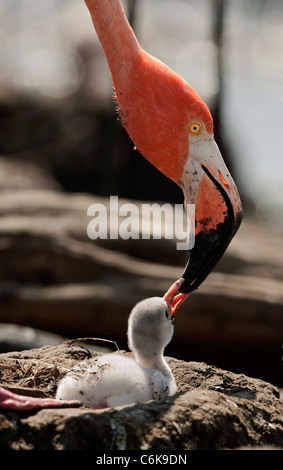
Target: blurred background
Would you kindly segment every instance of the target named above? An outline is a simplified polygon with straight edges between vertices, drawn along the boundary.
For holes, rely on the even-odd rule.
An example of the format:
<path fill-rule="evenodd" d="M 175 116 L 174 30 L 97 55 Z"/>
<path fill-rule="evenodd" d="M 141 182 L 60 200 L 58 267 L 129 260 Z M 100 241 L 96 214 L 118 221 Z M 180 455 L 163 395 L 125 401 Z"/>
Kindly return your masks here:
<path fill-rule="evenodd" d="M 185 254 L 176 250 L 175 241 L 163 240 L 89 240 L 87 236 L 87 206 L 98 201 L 108 205 L 110 195 L 118 195 L 121 200 L 183 202 L 182 190 L 161 174 L 133 149 L 133 144 L 117 120 L 114 109 L 112 83 L 104 55 L 83 0 L 1 0 L 0 12 L 0 352 L 60 342 L 63 337 L 92 336 L 116 340 L 121 348 L 127 348 L 125 336 L 128 313 L 137 301 L 149 295 L 162 295 L 181 273 L 186 260 Z M 283 3 L 279 0 L 157 0 L 124 0 L 122 4 L 143 48 L 166 63 L 192 86 L 210 107 L 214 118 L 216 139 L 241 194 L 245 217 L 242 227 L 214 272 L 184 306 L 176 323 L 175 336 L 166 353 L 180 359 L 201 361 L 261 378 L 283 387 L 282 365 L 283 325 L 283 64 Z"/>

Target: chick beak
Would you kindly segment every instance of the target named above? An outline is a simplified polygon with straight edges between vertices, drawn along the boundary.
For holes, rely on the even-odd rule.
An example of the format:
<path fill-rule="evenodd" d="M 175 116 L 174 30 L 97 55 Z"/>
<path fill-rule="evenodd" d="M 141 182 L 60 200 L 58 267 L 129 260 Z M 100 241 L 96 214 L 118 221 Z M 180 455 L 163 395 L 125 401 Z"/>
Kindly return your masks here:
<path fill-rule="evenodd" d="M 167 304 L 168 308 L 168 311 L 171 317 L 171 321 L 173 322 L 178 309 L 179 309 L 182 303 L 187 299 L 190 294 L 191 293 L 183 293 L 179 292 L 179 290 L 182 285 L 185 279 L 181 278 L 174 282 L 174 283 L 168 290 L 163 297 L 163 298 Z"/>

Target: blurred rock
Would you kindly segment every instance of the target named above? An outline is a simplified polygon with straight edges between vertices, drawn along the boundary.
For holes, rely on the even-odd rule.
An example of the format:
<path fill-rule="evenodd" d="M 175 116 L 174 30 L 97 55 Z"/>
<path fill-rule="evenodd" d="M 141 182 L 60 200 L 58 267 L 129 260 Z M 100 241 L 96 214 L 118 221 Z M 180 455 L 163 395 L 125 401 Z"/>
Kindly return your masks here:
<path fill-rule="evenodd" d="M 58 345 L 63 341 L 63 337 L 55 334 L 44 331 L 38 330 L 30 327 L 26 327 L 18 325 L 1 323 L 0 326 L 0 352 L 17 351 L 42 347 L 46 345 Z"/>
<path fill-rule="evenodd" d="M 0 157 L 0 192 L 9 191 L 16 191 L 42 189 L 60 190 L 60 185 L 48 172 L 30 162 L 18 161 L 13 158 L 8 158 Z"/>
<path fill-rule="evenodd" d="M 143 450 L 187 450 L 230 449 L 248 446 L 283 447 L 283 405 L 279 398 L 279 390 L 271 384 L 239 374 L 235 374 L 203 363 L 179 361 L 171 358 L 167 358 L 177 382 L 179 393 L 160 402 L 151 401 L 143 404 L 100 410 L 93 410 L 83 406 L 77 408 L 49 409 L 27 412 L 19 412 L 0 409 L 0 450 L 89 450 L 96 451 L 139 449 Z M 86 347 L 65 343 L 56 346 L 0 355 L 2 385 L 16 393 L 39 396 L 55 396 L 58 382 L 75 363 L 94 356 Z"/>

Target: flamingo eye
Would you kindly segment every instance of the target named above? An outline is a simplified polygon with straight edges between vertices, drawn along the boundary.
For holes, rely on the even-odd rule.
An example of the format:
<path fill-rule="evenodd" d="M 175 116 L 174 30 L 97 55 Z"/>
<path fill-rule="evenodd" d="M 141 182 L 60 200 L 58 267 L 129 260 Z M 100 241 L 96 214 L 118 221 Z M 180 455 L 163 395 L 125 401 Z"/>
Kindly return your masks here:
<path fill-rule="evenodd" d="M 202 126 L 200 122 L 194 121 L 189 123 L 188 130 L 190 134 L 197 135 L 202 131 Z"/>

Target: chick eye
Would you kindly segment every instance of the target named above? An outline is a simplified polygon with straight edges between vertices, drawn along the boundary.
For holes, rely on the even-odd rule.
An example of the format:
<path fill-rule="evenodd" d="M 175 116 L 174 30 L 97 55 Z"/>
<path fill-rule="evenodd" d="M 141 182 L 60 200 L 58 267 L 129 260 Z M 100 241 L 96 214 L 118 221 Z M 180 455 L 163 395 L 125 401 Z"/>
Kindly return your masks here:
<path fill-rule="evenodd" d="M 194 135 L 198 135 L 201 131 L 202 130 L 202 126 L 200 122 L 194 121 L 190 123 L 189 124 L 188 129 L 189 133 L 190 133 Z"/>
<path fill-rule="evenodd" d="M 165 317 L 168 318 L 169 318 L 169 314 L 168 310 L 165 310 Z"/>

